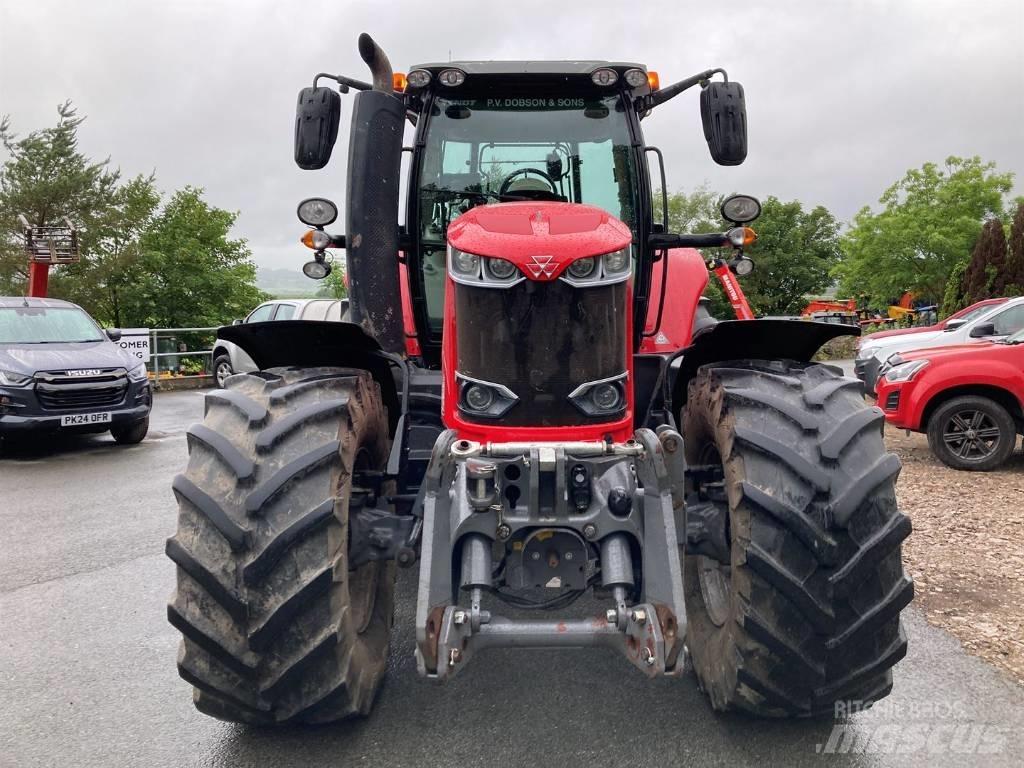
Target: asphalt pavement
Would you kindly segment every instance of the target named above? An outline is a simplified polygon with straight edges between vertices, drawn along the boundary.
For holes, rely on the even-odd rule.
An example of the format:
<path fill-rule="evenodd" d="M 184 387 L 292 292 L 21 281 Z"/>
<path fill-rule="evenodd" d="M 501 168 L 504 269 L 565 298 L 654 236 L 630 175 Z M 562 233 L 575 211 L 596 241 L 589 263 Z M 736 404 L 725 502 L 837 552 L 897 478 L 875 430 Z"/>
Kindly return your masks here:
<path fill-rule="evenodd" d="M 713 713 L 692 675 L 650 682 L 619 656 L 607 651 L 492 651 L 478 656 L 452 683 L 440 686 L 418 678 L 413 658 L 414 572 L 402 572 L 388 678 L 370 719 L 316 728 L 260 729 L 224 723 L 202 716 L 192 707 L 190 687 L 178 678 L 174 664 L 179 635 L 165 620 L 165 605 L 174 585 L 174 567 L 163 555 L 164 540 L 174 531 L 176 511 L 169 480 L 186 462 L 185 428 L 202 415 L 202 392 L 158 394 L 149 438 L 139 446 L 119 447 L 107 436 L 48 441 L 32 450 L 11 453 L 0 447 L 0 766 L 275 766 L 552 766 L 699 765 L 760 766 L 847 765 L 1020 765 L 1024 736 L 1024 689 L 978 659 L 968 656 L 950 635 L 929 626 L 912 607 L 904 613 L 910 645 L 908 657 L 896 667 L 894 693 L 871 710 L 836 720 L 770 721 Z"/>

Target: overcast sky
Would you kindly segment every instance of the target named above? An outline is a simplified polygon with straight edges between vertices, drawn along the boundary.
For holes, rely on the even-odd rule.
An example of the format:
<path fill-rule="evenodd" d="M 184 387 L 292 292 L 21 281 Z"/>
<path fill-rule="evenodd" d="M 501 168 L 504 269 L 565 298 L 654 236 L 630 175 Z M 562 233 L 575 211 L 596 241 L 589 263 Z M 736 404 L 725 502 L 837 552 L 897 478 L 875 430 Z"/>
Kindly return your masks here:
<path fill-rule="evenodd" d="M 640 61 L 659 72 L 663 85 L 716 65 L 746 87 L 750 132 L 749 160 L 735 169 L 713 164 L 702 138 L 696 89 L 662 106 L 644 122 L 647 142 L 664 149 L 670 188 L 689 190 L 707 180 L 711 188 L 823 204 L 845 221 L 913 166 L 955 155 L 978 155 L 1017 175 L 1017 194 L 1024 193 L 1024 0 L 796 0 L 701 2 L 658 0 L 607 3 L 567 0 L 536 2 L 411 2 L 150 0 L 2 0 L 0 7 L 0 110 L 19 133 L 54 124 L 56 104 L 70 98 L 88 118 L 80 130 L 81 148 L 92 157 L 107 157 L 127 175 L 153 171 L 166 194 L 188 183 L 205 188 L 211 204 L 241 212 L 236 227 L 261 266 L 297 268 L 309 253 L 296 241 L 303 229 L 293 214 L 298 199 L 314 195 L 343 197 L 345 138 L 340 136 L 331 165 L 323 172 L 300 171 L 292 161 L 292 125 L 296 94 L 320 70 L 369 79 L 355 47 L 359 32 L 371 32 L 400 72 L 419 62 L 453 59 L 603 59 Z M 342 118 L 343 134 L 350 114 L 345 104 Z"/>

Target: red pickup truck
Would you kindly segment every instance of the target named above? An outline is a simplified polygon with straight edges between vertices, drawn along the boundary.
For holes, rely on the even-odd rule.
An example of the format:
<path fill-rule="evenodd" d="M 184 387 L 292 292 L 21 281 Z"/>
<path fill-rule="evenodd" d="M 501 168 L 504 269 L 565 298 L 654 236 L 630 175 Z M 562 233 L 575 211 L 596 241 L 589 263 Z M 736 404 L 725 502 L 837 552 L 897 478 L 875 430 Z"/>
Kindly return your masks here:
<path fill-rule="evenodd" d="M 1024 330 L 1001 341 L 921 350 L 897 354 L 883 366 L 877 387 L 877 402 L 889 423 L 898 428 L 927 433 L 930 450 L 944 463 L 956 469 L 986 471 L 998 467 L 1014 452 L 1018 433 L 1024 433 Z"/>

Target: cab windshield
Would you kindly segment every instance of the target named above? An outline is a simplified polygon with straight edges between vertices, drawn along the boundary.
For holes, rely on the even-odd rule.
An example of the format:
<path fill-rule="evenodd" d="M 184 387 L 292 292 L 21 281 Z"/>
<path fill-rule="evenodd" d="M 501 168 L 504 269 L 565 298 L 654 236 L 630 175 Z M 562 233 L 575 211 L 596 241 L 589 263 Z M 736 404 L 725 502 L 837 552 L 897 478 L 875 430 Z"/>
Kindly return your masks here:
<path fill-rule="evenodd" d="M 558 96 L 500 95 L 490 94 L 473 98 L 434 98 L 420 171 L 417 210 L 425 294 L 432 328 L 439 329 L 443 310 L 445 242 L 448 223 L 476 205 L 506 201 L 549 200 L 586 203 L 601 207 L 636 231 L 636 168 L 632 154 L 627 109 L 619 95 Z"/>
<path fill-rule="evenodd" d="M 96 342 L 104 338 L 100 330 L 88 315 L 80 309 L 72 307 L 63 308 L 47 307 L 16 307 L 12 308 L 0 308 L 0 344 L 63 343 Z"/>

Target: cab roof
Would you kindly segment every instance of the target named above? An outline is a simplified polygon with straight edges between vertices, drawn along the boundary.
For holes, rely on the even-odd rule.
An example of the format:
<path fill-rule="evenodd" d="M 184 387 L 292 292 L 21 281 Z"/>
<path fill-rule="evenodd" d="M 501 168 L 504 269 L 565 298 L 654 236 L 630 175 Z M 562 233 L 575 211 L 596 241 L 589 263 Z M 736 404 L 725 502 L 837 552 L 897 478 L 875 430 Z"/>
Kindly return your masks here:
<path fill-rule="evenodd" d="M 542 61 L 514 60 L 485 60 L 481 61 L 457 61 L 420 64 L 412 67 L 408 70 L 425 69 L 435 74 L 441 70 L 454 68 L 465 72 L 467 76 L 478 75 L 584 75 L 601 68 L 613 68 L 620 74 L 629 69 L 640 69 L 647 72 L 646 64 L 624 62 L 614 62 L 599 60 L 564 60 Z"/>

